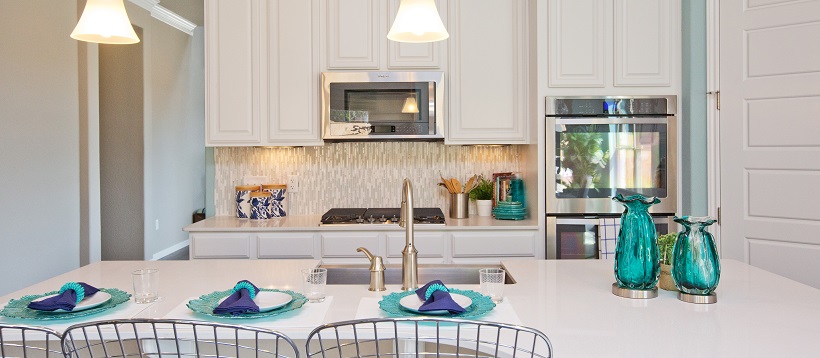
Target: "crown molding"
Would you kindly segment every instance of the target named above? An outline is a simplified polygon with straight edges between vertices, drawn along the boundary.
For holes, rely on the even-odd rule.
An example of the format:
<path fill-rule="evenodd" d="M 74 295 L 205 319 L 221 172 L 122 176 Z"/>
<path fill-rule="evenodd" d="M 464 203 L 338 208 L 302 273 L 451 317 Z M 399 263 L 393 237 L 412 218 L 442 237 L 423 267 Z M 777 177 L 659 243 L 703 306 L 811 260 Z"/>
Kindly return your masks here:
<path fill-rule="evenodd" d="M 189 35 L 192 36 L 197 25 L 172 11 L 159 5 L 160 0 L 128 0 L 132 3 L 150 12 L 151 16 L 156 19 Z"/>

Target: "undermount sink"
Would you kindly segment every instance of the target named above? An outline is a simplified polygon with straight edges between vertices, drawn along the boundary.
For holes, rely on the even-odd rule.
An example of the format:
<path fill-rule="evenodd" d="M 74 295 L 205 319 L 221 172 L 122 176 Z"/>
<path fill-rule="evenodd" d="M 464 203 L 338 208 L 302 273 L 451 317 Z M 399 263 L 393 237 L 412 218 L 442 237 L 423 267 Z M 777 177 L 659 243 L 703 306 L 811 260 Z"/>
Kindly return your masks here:
<path fill-rule="evenodd" d="M 431 264 L 419 264 L 418 269 L 418 281 L 420 285 L 436 279 L 440 280 L 446 284 L 479 284 L 479 268 L 505 268 L 500 265 L 463 265 Z M 327 268 L 327 284 L 360 284 L 365 285 L 369 284 L 370 278 L 369 264 L 357 265 L 345 265 L 323 264 L 318 267 Z M 385 265 L 385 284 L 402 284 L 402 269 L 400 264 Z M 509 272 L 505 274 L 505 284 L 515 284 L 516 282 Z"/>

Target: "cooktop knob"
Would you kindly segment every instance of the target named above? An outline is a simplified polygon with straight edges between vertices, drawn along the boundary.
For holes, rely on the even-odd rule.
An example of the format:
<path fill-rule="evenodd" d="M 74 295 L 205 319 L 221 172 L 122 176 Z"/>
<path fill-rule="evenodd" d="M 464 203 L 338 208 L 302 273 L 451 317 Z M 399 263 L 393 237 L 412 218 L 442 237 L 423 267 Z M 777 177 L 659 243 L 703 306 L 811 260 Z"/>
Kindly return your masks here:
<path fill-rule="evenodd" d="M 362 216 L 358 216 L 356 219 L 356 222 L 358 223 L 362 223 L 364 222 L 364 218 L 363 220 Z"/>
<path fill-rule="evenodd" d="M 384 216 L 386 215 L 382 215 L 378 220 L 381 222 L 386 222 L 387 220 L 388 219 Z"/>
<path fill-rule="evenodd" d="M 368 222 L 372 224 L 373 223 L 377 220 L 371 215 L 368 219 Z"/>

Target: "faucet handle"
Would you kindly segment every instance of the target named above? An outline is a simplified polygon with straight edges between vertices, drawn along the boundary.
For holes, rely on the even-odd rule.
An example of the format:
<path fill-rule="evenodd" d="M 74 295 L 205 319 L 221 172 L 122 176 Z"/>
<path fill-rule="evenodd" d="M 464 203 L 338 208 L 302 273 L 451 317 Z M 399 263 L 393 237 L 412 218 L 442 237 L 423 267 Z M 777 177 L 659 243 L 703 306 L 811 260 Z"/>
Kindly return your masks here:
<path fill-rule="evenodd" d="M 363 252 L 370 261 L 372 261 L 374 257 L 369 250 L 364 247 L 358 247 L 356 251 L 359 252 Z"/>
<path fill-rule="evenodd" d="M 370 284 L 369 291 L 385 291 L 385 279 L 384 275 L 385 267 L 383 263 L 383 258 L 380 256 L 375 256 L 370 253 L 367 249 L 363 247 L 357 248 L 357 252 L 363 252 L 371 262 L 370 269 Z"/>

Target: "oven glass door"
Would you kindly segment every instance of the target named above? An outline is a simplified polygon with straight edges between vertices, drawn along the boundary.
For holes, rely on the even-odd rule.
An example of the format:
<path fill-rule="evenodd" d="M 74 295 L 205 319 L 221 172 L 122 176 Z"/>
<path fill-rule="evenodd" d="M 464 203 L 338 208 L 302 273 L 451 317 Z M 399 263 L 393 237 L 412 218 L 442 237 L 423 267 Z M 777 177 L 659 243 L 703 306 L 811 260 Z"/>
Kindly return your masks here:
<path fill-rule="evenodd" d="M 556 179 L 553 188 L 558 199 L 584 198 L 610 198 L 620 193 L 626 196 L 636 194 L 666 198 L 668 194 L 668 125 L 665 118 L 557 118 L 555 128 Z"/>
<path fill-rule="evenodd" d="M 435 98 L 435 87 L 435 83 L 427 82 L 354 82 L 350 83 L 330 83 L 330 121 L 337 123 L 345 123 L 354 122 L 378 124 L 425 123 L 429 121 L 429 113 L 434 110 L 431 98 Z"/>
<path fill-rule="evenodd" d="M 596 218 L 549 218 L 548 223 L 554 221 L 554 227 L 548 227 L 547 240 L 554 240 L 555 253 L 553 257 L 548 251 L 547 258 L 552 259 L 601 259 L 599 234 L 600 220 Z M 654 219 L 657 235 L 663 235 L 670 232 L 670 222 L 669 217 L 655 217 Z M 610 247 L 609 250 L 614 252 L 614 247 Z M 548 247 L 552 246 L 552 243 L 547 243 Z"/>

